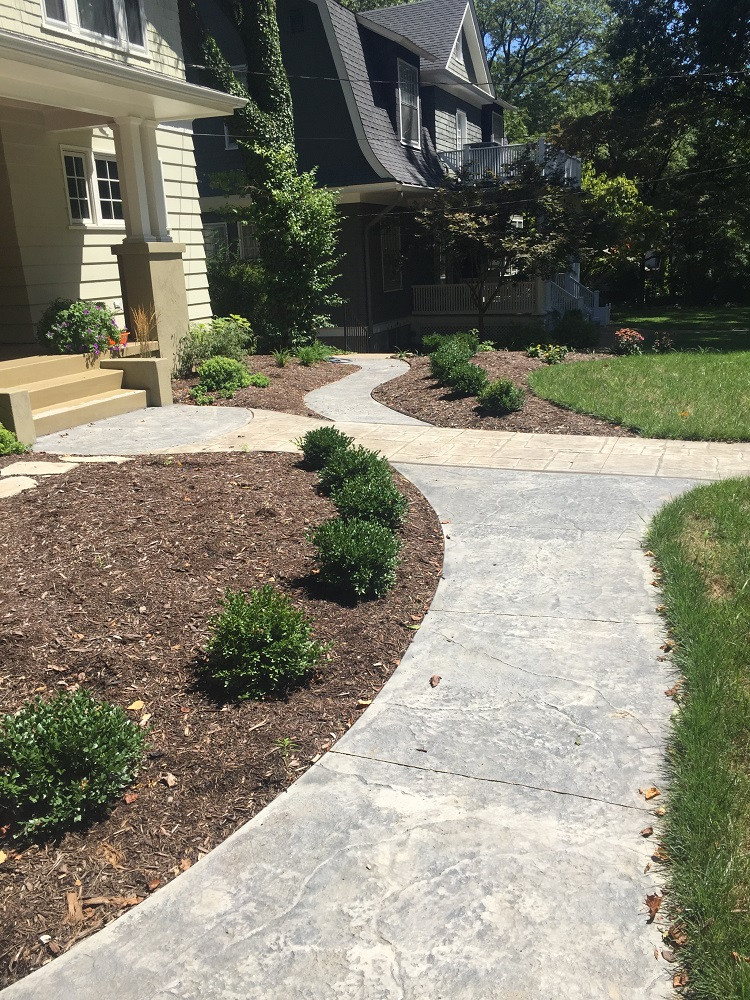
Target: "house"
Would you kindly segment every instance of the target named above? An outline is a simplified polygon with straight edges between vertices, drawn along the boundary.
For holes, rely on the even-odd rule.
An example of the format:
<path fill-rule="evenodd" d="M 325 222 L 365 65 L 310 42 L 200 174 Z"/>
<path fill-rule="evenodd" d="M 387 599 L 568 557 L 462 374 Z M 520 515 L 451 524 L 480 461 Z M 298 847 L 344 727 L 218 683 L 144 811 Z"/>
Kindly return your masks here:
<path fill-rule="evenodd" d="M 511 106 L 496 97 L 472 0 L 427 0 L 355 14 L 334 0 L 276 0 L 282 55 L 292 92 L 296 146 L 301 170 L 316 168 L 319 183 L 336 190 L 341 217 L 342 275 L 336 290 L 347 301 L 334 315 L 335 328 L 324 331 L 328 339 L 360 349 L 384 349 L 407 338 L 411 330 L 467 328 L 476 322 L 466 286 L 451 280 L 446 264 L 419 245 L 415 214 L 448 171 L 463 170 L 500 179 L 529 151 L 548 170 L 560 170 L 568 184 L 580 184 L 581 161 L 561 153 L 551 155 L 545 144 L 507 145 L 503 112 Z M 241 155 L 232 139 L 231 123 L 197 126 L 196 151 L 208 249 L 233 244 L 246 256 L 256 252 L 246 231 L 220 217 L 224 198 L 211 188 L 211 174 L 241 167 Z M 499 325 L 504 317 L 530 317 L 538 321 L 553 309 L 583 308 L 593 314 L 597 301 L 570 273 L 553 282 L 530 282 L 509 286 L 492 306 L 487 321 Z M 225 22 L 218 18 L 214 5 L 205 2 L 202 13 L 239 74 L 247 70 Z"/>
<path fill-rule="evenodd" d="M 42 433 L 169 399 L 170 356 L 189 323 L 211 317 L 197 189 L 191 120 L 230 115 L 243 101 L 186 81 L 176 0 L 0 0 L 0 421 L 29 443 Z M 156 316 L 153 333 L 162 360 L 137 365 L 138 359 L 87 366 L 83 357 L 42 356 L 35 340 L 35 326 L 47 305 L 57 297 L 98 301 L 112 308 L 122 324 L 131 325 L 131 309 L 142 308 Z"/>

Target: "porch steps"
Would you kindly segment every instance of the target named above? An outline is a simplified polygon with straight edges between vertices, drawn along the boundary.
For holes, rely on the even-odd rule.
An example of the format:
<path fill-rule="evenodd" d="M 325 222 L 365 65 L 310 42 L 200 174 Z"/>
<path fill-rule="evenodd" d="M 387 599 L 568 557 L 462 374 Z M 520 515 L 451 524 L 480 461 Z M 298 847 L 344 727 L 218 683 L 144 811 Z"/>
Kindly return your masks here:
<path fill-rule="evenodd" d="M 32 411 L 35 429 L 38 436 L 64 430 L 87 423 L 127 413 L 146 408 L 147 395 L 145 390 L 133 390 L 115 389 L 71 400 L 62 405 L 43 407 Z"/>

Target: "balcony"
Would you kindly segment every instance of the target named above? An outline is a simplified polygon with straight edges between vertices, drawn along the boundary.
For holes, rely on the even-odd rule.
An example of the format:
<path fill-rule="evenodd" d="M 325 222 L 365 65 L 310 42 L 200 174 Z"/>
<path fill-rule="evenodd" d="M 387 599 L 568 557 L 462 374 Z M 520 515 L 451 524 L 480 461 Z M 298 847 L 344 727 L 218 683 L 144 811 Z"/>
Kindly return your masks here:
<path fill-rule="evenodd" d="M 439 152 L 438 156 L 446 172 L 456 174 L 461 173 L 475 183 L 491 181 L 501 182 L 512 179 L 522 162 L 528 158 L 543 168 L 544 177 L 559 178 L 571 187 L 581 187 L 581 160 L 555 148 L 541 139 L 537 142 L 506 145 L 491 143 L 468 145 L 461 149 Z"/>

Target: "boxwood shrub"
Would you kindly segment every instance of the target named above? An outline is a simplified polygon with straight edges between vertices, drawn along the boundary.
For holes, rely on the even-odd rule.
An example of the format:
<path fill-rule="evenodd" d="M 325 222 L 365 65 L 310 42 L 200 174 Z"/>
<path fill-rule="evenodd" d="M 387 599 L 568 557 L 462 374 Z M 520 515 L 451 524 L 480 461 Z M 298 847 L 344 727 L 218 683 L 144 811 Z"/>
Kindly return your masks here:
<path fill-rule="evenodd" d="M 403 525 L 408 508 L 408 500 L 397 488 L 393 482 L 365 476 L 355 476 L 334 489 L 331 496 L 340 516 L 345 519 L 356 518 L 367 521 L 373 521 L 392 529 L 397 529 Z"/>
<path fill-rule="evenodd" d="M 376 452 L 360 446 L 352 448 L 334 450 L 319 472 L 321 484 L 324 490 L 332 491 L 339 487 L 348 480 L 358 476 L 390 482 L 391 478 L 390 468 L 386 460 Z"/>
<path fill-rule="evenodd" d="M 478 396 L 489 382 L 486 372 L 479 366 L 467 361 L 456 365 L 450 372 L 447 379 L 448 384 L 455 394 L 461 396 Z"/>
<path fill-rule="evenodd" d="M 447 340 L 430 355 L 430 368 L 432 376 L 443 386 L 449 385 L 450 377 L 453 371 L 457 366 L 468 362 L 475 352 L 465 340 L 457 338 L 451 338 Z"/>
<path fill-rule="evenodd" d="M 334 452 L 347 449 L 354 443 L 352 438 L 332 426 L 325 426 L 308 431 L 304 436 L 294 441 L 298 448 L 302 451 L 305 463 L 309 468 L 317 470 L 322 468 Z"/>
<path fill-rule="evenodd" d="M 511 412 L 522 410 L 525 400 L 525 395 L 522 389 L 509 380 L 501 378 L 487 384 L 478 395 L 480 406 L 489 413 L 496 415 L 505 415 Z"/>
<path fill-rule="evenodd" d="M 251 375 L 245 364 L 228 357 L 216 356 L 201 363 L 198 369 L 199 381 L 199 387 L 205 393 L 215 393 L 229 399 L 240 389 L 249 386 L 251 382 Z"/>
<path fill-rule="evenodd" d="M 346 599 L 376 598 L 384 594 L 395 584 L 395 572 L 401 543 L 391 530 L 381 524 L 356 518 L 346 519 L 336 518 L 323 523 L 308 536 L 316 548 L 316 560 L 319 566 L 320 580 Z"/>

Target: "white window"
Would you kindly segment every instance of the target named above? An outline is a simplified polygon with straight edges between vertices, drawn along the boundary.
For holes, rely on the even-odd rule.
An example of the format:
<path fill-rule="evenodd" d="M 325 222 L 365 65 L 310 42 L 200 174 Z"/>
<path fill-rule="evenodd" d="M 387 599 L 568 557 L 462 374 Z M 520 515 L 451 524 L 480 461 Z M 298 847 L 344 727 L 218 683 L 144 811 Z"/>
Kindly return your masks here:
<path fill-rule="evenodd" d="M 456 148 L 460 150 L 464 148 L 467 144 L 467 117 L 465 112 L 459 110 L 456 113 L 455 119 L 456 131 Z"/>
<path fill-rule="evenodd" d="M 381 242 L 381 256 L 383 283 L 383 292 L 402 291 L 402 269 L 400 220 L 395 218 L 382 221 L 380 228 Z"/>
<path fill-rule="evenodd" d="M 492 127 L 491 141 L 498 143 L 502 142 L 504 138 L 504 120 L 502 115 L 496 112 L 493 112 L 491 117 Z"/>
<path fill-rule="evenodd" d="M 419 78 L 418 69 L 410 63 L 398 60 L 398 96 L 400 137 L 402 142 L 416 148 L 420 148 L 420 117 Z"/>
<path fill-rule="evenodd" d="M 463 67 L 465 64 L 463 46 L 463 32 L 460 32 L 456 40 L 452 54 L 454 59 Z"/>
<path fill-rule="evenodd" d="M 45 21 L 48 26 L 62 28 L 74 33 L 115 47 L 146 50 L 145 21 L 140 0 L 42 0 Z"/>
<path fill-rule="evenodd" d="M 226 124 L 224 124 L 225 150 L 234 150 L 238 149 L 238 146 L 236 140 L 230 132 L 230 127 Z"/>
<path fill-rule="evenodd" d="M 61 148 L 70 222 L 74 226 L 85 225 L 124 228 L 123 202 L 117 162 L 114 156 L 94 153 L 90 150 Z"/>
<path fill-rule="evenodd" d="M 207 259 L 217 256 L 223 251 L 228 250 L 229 244 L 227 228 L 227 222 L 205 223 L 203 229 L 203 235 L 206 257 Z"/>

